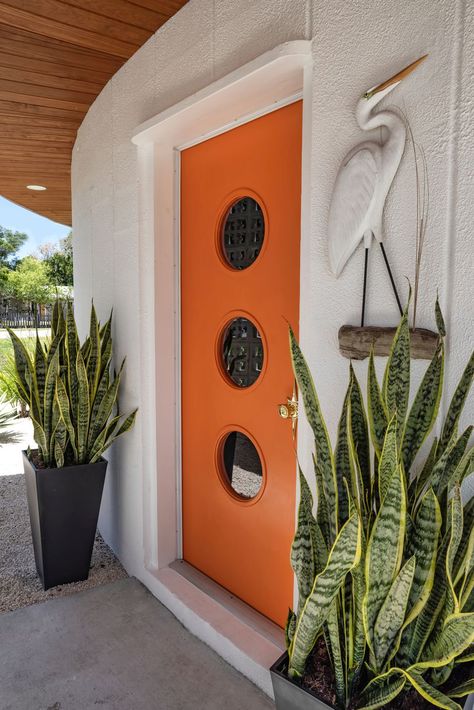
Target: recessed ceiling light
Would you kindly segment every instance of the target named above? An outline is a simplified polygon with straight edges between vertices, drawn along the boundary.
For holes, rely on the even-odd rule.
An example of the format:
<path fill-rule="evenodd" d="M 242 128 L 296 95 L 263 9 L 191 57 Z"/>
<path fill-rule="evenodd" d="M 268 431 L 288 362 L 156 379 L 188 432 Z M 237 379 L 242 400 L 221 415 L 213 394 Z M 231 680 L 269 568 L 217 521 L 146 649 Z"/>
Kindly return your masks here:
<path fill-rule="evenodd" d="M 45 186 L 39 185 L 26 185 L 27 189 L 35 191 L 43 191 L 47 189 Z"/>

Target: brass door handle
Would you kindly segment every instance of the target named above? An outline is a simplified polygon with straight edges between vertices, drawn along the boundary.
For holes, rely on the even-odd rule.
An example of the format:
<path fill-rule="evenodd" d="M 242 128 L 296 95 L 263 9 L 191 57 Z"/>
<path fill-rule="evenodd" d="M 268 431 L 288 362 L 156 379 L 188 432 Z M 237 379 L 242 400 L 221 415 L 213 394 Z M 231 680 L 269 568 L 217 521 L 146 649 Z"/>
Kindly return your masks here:
<path fill-rule="evenodd" d="M 280 417 L 284 419 L 291 419 L 294 424 L 298 417 L 298 402 L 293 394 L 293 398 L 288 398 L 286 404 L 284 403 L 278 405 L 278 409 Z"/>

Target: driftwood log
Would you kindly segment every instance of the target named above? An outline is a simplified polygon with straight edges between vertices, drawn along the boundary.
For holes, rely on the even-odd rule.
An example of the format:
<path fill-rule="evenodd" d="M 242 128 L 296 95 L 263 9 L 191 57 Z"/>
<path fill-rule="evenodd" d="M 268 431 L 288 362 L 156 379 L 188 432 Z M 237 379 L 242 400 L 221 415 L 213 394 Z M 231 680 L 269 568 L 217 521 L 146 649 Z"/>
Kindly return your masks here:
<path fill-rule="evenodd" d="M 372 348 L 376 356 L 388 356 L 396 329 L 395 327 L 387 327 L 367 326 L 361 327 L 345 325 L 340 328 L 338 336 L 339 342 L 339 348 L 342 355 L 350 359 L 361 360 L 368 357 Z M 432 359 L 439 341 L 439 335 L 431 330 L 420 328 L 410 329 L 410 339 L 411 359 Z"/>

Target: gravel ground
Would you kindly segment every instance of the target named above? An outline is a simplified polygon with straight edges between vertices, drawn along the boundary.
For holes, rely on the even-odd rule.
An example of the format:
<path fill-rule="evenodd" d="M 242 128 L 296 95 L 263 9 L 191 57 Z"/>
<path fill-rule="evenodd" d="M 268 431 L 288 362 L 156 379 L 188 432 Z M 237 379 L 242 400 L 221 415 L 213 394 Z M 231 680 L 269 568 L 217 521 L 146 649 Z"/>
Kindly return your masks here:
<path fill-rule="evenodd" d="M 36 572 L 30 527 L 21 457 L 21 452 L 32 440 L 31 423 L 29 419 L 20 419 L 14 423 L 12 435 L 7 439 L 0 440 L 0 612 L 5 612 L 60 596 L 65 596 L 123 578 L 127 577 L 126 572 L 98 533 L 93 550 L 89 579 L 83 582 L 59 586 L 44 592 Z"/>

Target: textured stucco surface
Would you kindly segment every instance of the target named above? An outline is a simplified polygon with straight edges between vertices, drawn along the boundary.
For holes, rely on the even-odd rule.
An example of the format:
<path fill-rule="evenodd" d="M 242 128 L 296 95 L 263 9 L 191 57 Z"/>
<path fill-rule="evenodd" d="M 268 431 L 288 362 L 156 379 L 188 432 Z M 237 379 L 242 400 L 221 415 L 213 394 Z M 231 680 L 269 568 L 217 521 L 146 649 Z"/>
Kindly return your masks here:
<path fill-rule="evenodd" d="M 467 0 L 331 0 L 192 0 L 149 40 L 110 81 L 91 107 L 79 131 L 73 155 L 73 206 L 76 295 L 80 323 L 84 329 L 92 296 L 103 319 L 114 306 L 117 359 L 127 354 L 126 376 L 121 401 L 122 407 L 140 405 L 142 382 L 139 346 L 139 204 L 136 148 L 129 139 L 138 124 L 278 44 L 295 39 L 313 39 L 312 147 L 311 152 L 311 257 L 303 263 L 301 276 L 308 306 L 302 314 L 303 346 L 311 365 L 332 435 L 335 431 L 349 364 L 337 352 L 337 330 L 343 323 L 358 323 L 362 288 L 363 255 L 361 246 L 337 281 L 329 272 L 326 242 L 328 206 L 339 163 L 352 146 L 363 139 L 353 113 L 360 93 L 427 51 L 430 59 L 389 98 L 407 113 L 417 140 L 426 151 L 430 180 L 431 207 L 422 276 L 418 326 L 433 327 L 432 307 L 438 288 L 449 330 L 446 390 L 451 393 L 471 349 L 473 318 L 472 278 L 473 270 L 472 226 L 474 222 L 474 120 L 474 5 Z M 140 577 L 142 566 L 141 424 L 139 419 L 135 430 L 114 447 L 101 518 L 101 530 L 130 573 Z M 415 206 L 413 161 L 408 151 L 389 195 L 385 213 L 386 245 L 400 287 L 406 290 L 404 276 L 413 279 Z M 398 315 L 380 254 L 375 249 L 371 257 L 367 321 L 373 324 L 396 324 Z M 415 382 L 425 366 L 418 362 L 413 368 Z M 472 421 L 472 400 L 464 418 Z M 363 380 L 364 365 L 355 367 Z"/>

